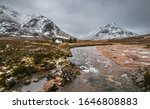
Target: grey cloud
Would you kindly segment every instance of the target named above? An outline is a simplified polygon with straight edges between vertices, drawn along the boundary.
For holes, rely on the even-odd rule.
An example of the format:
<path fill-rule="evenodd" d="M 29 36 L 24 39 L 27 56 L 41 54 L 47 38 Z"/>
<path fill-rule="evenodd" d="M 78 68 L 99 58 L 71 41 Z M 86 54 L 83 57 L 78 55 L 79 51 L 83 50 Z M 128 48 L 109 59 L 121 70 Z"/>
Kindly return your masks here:
<path fill-rule="evenodd" d="M 114 22 L 130 30 L 132 30 L 137 33 L 145 34 L 146 33 L 150 33 L 150 21 L 149 23 L 150 15 L 150 7 L 149 9 L 150 0 L 0 0 L 0 2 L 9 6 L 21 12 L 25 13 L 38 12 L 46 16 L 52 20 L 61 28 L 65 31 L 73 35 L 78 36 L 85 35 L 94 30 L 108 23 Z"/>

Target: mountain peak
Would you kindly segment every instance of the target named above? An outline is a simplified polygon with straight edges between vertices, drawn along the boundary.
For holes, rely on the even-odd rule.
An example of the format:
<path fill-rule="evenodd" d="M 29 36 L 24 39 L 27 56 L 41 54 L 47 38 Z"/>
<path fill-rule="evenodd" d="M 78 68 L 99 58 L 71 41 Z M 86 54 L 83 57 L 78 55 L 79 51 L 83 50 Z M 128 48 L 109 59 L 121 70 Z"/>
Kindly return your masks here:
<path fill-rule="evenodd" d="M 47 37 L 48 38 L 53 38 L 66 39 L 68 40 L 73 38 L 73 37 L 64 32 L 58 27 L 49 19 L 42 15 L 38 13 L 34 14 L 29 14 L 25 15 L 14 10 L 4 5 L 0 5 L 0 34 L 4 35 L 6 34 L 11 36 L 22 37 L 26 37 L 30 36 L 38 38 L 44 37 L 43 38 Z"/>
<path fill-rule="evenodd" d="M 118 27 L 118 25 L 117 24 L 112 22 L 112 23 L 105 25 L 105 27 Z"/>
<path fill-rule="evenodd" d="M 123 28 L 119 26 L 115 23 L 111 23 L 109 24 L 108 24 L 104 26 L 99 28 L 99 30 L 94 33 L 95 34 L 90 35 L 90 39 L 93 40 L 110 39 L 117 38 L 121 38 L 133 36 L 138 35 L 134 33 L 124 29 L 125 28 Z"/>

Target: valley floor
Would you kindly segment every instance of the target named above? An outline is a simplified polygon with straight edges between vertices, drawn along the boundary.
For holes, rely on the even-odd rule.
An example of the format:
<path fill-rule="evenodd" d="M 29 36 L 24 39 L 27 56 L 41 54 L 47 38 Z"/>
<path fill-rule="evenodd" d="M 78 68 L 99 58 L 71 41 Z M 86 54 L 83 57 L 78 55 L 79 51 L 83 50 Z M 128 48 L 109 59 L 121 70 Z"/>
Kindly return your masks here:
<path fill-rule="evenodd" d="M 150 91 L 150 50 L 147 46 L 143 45 L 134 44 L 113 44 L 115 45 L 99 46 L 97 48 L 99 53 L 101 53 L 107 58 L 111 60 L 116 64 L 121 67 L 128 69 L 132 69 L 132 71 L 127 72 L 130 74 L 131 78 L 133 81 L 133 83 L 142 88 L 143 91 Z"/>
<path fill-rule="evenodd" d="M 136 45 L 138 44 L 133 45 L 129 45 L 115 44 L 115 45 L 99 46 L 96 48 L 101 52 L 108 58 L 112 60 L 117 64 L 123 67 L 137 68 L 150 66 L 150 49 L 147 48 L 143 45 Z"/>
<path fill-rule="evenodd" d="M 136 91 L 136 88 L 132 90 L 132 86 L 130 83 L 134 84 L 134 85 L 139 87 L 143 91 L 150 91 L 150 40 L 145 38 L 141 39 L 137 39 L 134 42 L 133 39 L 128 40 L 124 39 L 125 40 L 99 41 L 78 41 L 75 43 L 67 43 L 57 44 L 49 40 L 37 40 L 6 38 L 1 38 L 0 41 L 0 91 L 57 91 L 55 90 L 62 91 L 68 91 L 71 89 L 71 91 L 128 91 Z M 77 47 L 77 51 L 75 59 L 82 58 L 78 60 L 83 64 L 88 64 L 88 62 L 92 62 L 92 65 L 99 69 L 103 73 L 96 75 L 94 74 L 90 75 L 84 72 L 89 70 L 85 68 L 90 68 L 93 72 L 97 71 L 93 67 L 89 66 L 86 67 L 76 64 L 76 61 L 70 62 L 67 57 L 73 56 L 72 58 L 74 59 L 74 54 L 71 49 L 76 49 Z M 128 78 L 126 74 L 129 74 L 129 84 L 127 85 L 123 79 L 123 83 L 125 83 L 125 89 L 122 86 L 121 89 L 115 89 L 116 84 L 120 84 L 117 80 L 118 76 L 122 82 L 122 78 Z M 91 83 L 92 87 L 87 87 L 85 87 L 84 81 L 88 76 Z M 105 60 L 109 60 L 114 67 L 113 68 L 106 65 Z M 83 46 L 89 47 L 94 46 L 97 48 L 82 49 Z M 93 62 L 99 58 L 98 55 L 101 55 L 99 63 Z M 79 86 L 84 85 L 84 90 L 80 90 Z M 109 71 L 113 71 L 117 73 L 110 75 Z M 106 85 L 106 84 L 112 87 L 102 87 Z M 77 87 L 75 90 L 72 88 L 75 88 L 74 83 Z M 104 84 L 102 80 L 107 81 Z M 119 73 L 116 72 L 125 72 L 127 73 Z M 76 76 L 81 73 L 81 76 Z M 141 91 L 138 89 L 137 87 L 137 91 Z M 103 77 L 98 77 L 101 75 Z M 114 82 L 115 84 L 110 84 Z M 96 86 L 95 89 L 93 86 Z M 119 68 L 119 70 L 116 69 Z"/>

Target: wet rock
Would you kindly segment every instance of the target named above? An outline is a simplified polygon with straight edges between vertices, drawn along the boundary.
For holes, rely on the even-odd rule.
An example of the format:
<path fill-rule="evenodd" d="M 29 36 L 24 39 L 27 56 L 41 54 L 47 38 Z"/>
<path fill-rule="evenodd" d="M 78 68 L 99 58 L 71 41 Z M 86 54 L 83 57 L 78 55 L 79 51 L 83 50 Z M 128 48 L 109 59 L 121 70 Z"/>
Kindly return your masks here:
<path fill-rule="evenodd" d="M 55 78 L 55 82 L 56 82 L 58 86 L 64 86 L 64 83 L 63 78 L 62 78 L 58 76 L 56 77 Z"/>
<path fill-rule="evenodd" d="M 140 76 L 136 79 L 136 83 L 143 82 L 144 81 L 144 77 L 142 75 Z"/>
<path fill-rule="evenodd" d="M 58 88 L 58 87 L 55 82 L 53 78 L 52 80 L 48 81 L 44 84 L 43 91 L 46 92 L 56 91 Z"/>
<path fill-rule="evenodd" d="M 30 79 L 27 77 L 25 77 L 25 79 L 24 77 L 22 81 L 24 85 L 27 85 L 31 83 Z"/>
<path fill-rule="evenodd" d="M 76 75 L 80 75 L 80 73 L 79 68 L 72 64 L 71 66 L 69 63 L 65 63 L 64 65 L 57 67 L 58 68 L 52 71 L 50 71 L 52 72 L 48 74 L 47 77 L 48 82 L 45 83 L 43 90 L 47 92 L 48 91 L 52 91 L 53 89 L 57 90 L 58 88 L 58 86 L 64 86 L 66 83 L 71 82 L 78 76 Z"/>
<path fill-rule="evenodd" d="M 140 82 L 136 84 L 138 85 L 138 86 L 142 88 L 143 86 L 144 88 L 144 82 Z"/>
<path fill-rule="evenodd" d="M 33 82 L 38 82 L 40 80 L 38 79 L 34 79 Z"/>
<path fill-rule="evenodd" d="M 57 82 L 62 81 L 62 78 L 58 76 L 56 77 L 55 78 L 56 83 Z"/>
<path fill-rule="evenodd" d="M 57 85 L 60 86 L 64 86 L 64 84 L 60 82 L 58 82 Z"/>

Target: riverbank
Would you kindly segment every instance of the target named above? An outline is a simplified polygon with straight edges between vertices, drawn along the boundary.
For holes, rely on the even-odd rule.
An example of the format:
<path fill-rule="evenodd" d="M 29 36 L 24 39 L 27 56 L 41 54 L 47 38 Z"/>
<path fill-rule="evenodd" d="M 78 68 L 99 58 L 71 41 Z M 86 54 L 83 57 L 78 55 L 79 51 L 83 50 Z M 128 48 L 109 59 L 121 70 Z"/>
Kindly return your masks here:
<path fill-rule="evenodd" d="M 140 87 L 143 91 L 150 91 L 150 58 L 150 49 L 145 45 L 141 45 L 133 44 L 135 45 L 123 44 L 114 44 L 116 45 L 99 46 L 98 45 L 97 50 L 101 53 L 107 58 L 111 60 L 117 64 L 118 66 L 128 68 L 126 69 L 131 69 L 134 71 L 130 72 L 131 78 L 133 81 L 133 83 Z"/>
<path fill-rule="evenodd" d="M 129 78 L 131 77 L 130 72 L 133 70 L 125 68 L 119 66 L 109 59 L 107 58 L 97 50 L 96 46 L 88 46 L 86 47 L 82 47 L 72 48 L 71 51 L 73 56 L 67 59 L 71 62 L 74 63 L 78 66 L 79 66 L 82 72 L 81 75 L 79 75 L 77 79 L 76 79 L 71 83 L 59 89 L 58 91 L 63 92 L 79 92 L 77 91 L 84 92 L 135 92 L 142 91 L 140 88 L 133 84 L 133 81 Z"/>
<path fill-rule="evenodd" d="M 120 44 L 117 44 L 113 45 L 101 46 L 97 47 L 98 50 L 108 58 L 112 60 L 118 65 L 122 66 L 123 67 L 129 67 L 134 68 L 145 67 L 150 66 L 150 49 L 146 48 L 146 46 L 142 45 L 126 45 Z"/>
<path fill-rule="evenodd" d="M 58 88 L 62 86 L 66 83 L 71 81 L 79 74 L 79 70 L 72 64 L 67 61 L 66 60 L 67 57 L 71 55 L 70 51 L 62 48 L 57 44 L 50 41 L 44 40 L 39 40 L 19 39 L 15 39 L 4 38 L 0 39 L 0 91 L 21 91 L 20 87 L 31 84 L 32 83 L 40 81 L 42 78 L 46 78 L 48 74 L 49 76 L 50 74 L 53 80 L 53 84 L 49 89 L 43 91 L 48 91 L 53 90 L 55 86 L 56 87 Z M 53 70 L 56 70 L 54 75 L 53 73 L 52 75 Z M 67 78 L 71 78 L 71 80 L 69 79 L 65 79 Z M 32 91 L 30 89 L 26 91 Z M 60 71 L 56 71 L 59 69 Z M 62 72 L 63 69 L 64 72 Z M 51 79 L 46 79 L 49 80 Z"/>
<path fill-rule="evenodd" d="M 2 38 L 0 41 L 0 91 L 57 91 L 55 90 L 62 91 L 141 91 L 143 88 L 145 92 L 149 90 L 149 70 L 146 72 L 142 70 L 142 73 L 136 71 L 139 67 L 144 69 L 145 67 L 149 67 L 149 44 L 146 38 L 141 39 L 135 42 L 133 41 L 118 41 L 114 40 L 110 41 L 78 41 L 75 43 L 64 43 L 58 44 L 53 42 L 49 40 L 40 40 L 20 39 L 16 39 Z M 68 57 L 76 60 L 73 61 L 67 61 Z M 132 84 L 135 84 L 142 89 L 140 89 Z M 82 71 L 82 75 L 78 76 L 80 73 Z M 73 48 L 76 51 L 72 51 Z M 79 65 L 77 61 L 77 60 L 79 60 Z M 93 46 L 97 46 L 97 48 Z M 79 78 L 75 79 L 77 77 Z"/>

